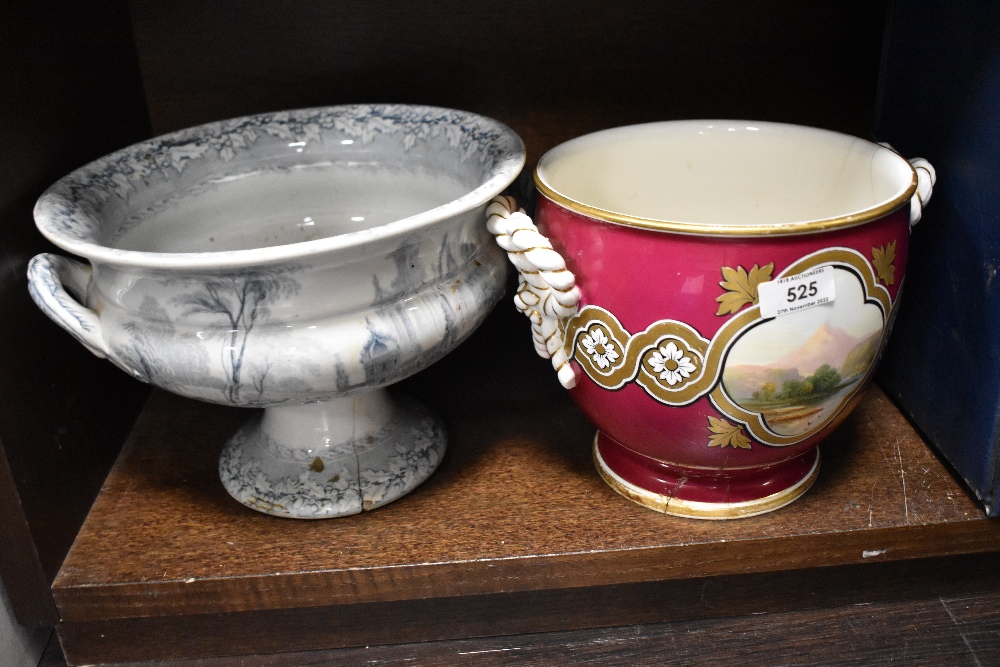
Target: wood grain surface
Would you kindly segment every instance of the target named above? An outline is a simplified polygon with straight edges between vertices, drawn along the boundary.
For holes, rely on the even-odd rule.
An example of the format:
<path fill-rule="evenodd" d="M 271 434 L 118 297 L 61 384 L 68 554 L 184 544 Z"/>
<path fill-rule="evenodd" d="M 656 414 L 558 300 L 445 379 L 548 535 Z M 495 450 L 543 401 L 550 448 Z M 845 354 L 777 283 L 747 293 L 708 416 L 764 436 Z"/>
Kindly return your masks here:
<path fill-rule="evenodd" d="M 801 610 L 807 618 L 812 610 L 904 603 L 920 604 L 942 598 L 970 597 L 1000 592 L 1000 575 L 994 565 L 995 554 L 888 562 L 758 574 L 725 576 L 636 584 L 381 603 L 354 604 L 270 611 L 118 619 L 62 623 L 59 633 L 65 652 L 79 664 L 198 658 L 205 659 L 237 655 L 245 657 L 287 652 L 400 644 L 581 629 L 754 615 L 784 614 Z"/>
<path fill-rule="evenodd" d="M 458 665 L 472 667 L 548 665 L 580 665 L 627 666 L 642 664 L 681 667 L 720 665 L 756 667 L 771 665 L 814 667 L 905 665 L 909 667 L 984 667 L 1000 663 L 1000 591 L 934 597 L 932 589 L 924 598 L 900 600 L 872 600 L 832 607 L 737 616 L 526 634 L 515 636 L 478 638 L 246 656 L 114 663 L 121 667 L 330 667 L 365 664 L 433 667 Z M 39 667 L 63 667 L 67 664 L 58 645 L 51 644 Z"/>
<path fill-rule="evenodd" d="M 217 480 L 216 464 L 221 444 L 248 413 L 210 406 L 159 393 L 148 404 L 52 587 L 63 621 L 59 632 L 68 646 L 121 660 L 156 645 L 173 657 L 214 654 L 225 636 L 245 635 L 244 645 L 273 650 L 292 634 L 298 648 L 391 642 L 393 636 L 415 640 L 441 638 L 442 626 L 450 632 L 521 632 L 613 623 L 603 612 L 588 620 L 595 588 L 863 564 L 1000 550 L 1000 525 L 985 519 L 982 512 L 879 389 L 872 388 L 856 411 L 824 445 L 821 478 L 810 492 L 787 508 L 763 516 L 728 522 L 708 522 L 663 516 L 627 501 L 606 487 L 592 468 L 589 449 L 594 430 L 559 386 L 546 363 L 533 355 L 525 324 L 510 306 L 502 305 L 477 333 L 450 356 L 404 384 L 403 390 L 422 398 L 443 416 L 450 436 L 449 451 L 441 468 L 421 487 L 403 499 L 371 513 L 329 521 L 303 522 L 264 516 L 231 501 Z M 358 619 L 387 619 L 382 628 Z M 449 627 L 431 619 L 457 619 Z"/>

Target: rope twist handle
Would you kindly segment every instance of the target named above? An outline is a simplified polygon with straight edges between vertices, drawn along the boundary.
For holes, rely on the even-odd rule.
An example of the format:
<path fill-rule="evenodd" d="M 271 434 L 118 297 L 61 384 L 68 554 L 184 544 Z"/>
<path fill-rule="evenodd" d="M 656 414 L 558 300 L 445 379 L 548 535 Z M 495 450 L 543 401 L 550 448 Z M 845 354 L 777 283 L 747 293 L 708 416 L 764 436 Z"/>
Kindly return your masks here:
<path fill-rule="evenodd" d="M 935 169 L 926 159 L 917 157 L 907 160 L 915 171 L 917 178 L 916 191 L 910 201 L 910 226 L 911 230 L 922 218 L 922 210 L 930 200 L 937 178 Z M 899 154 L 892 145 L 886 142 L 878 142 L 882 146 Z"/>
<path fill-rule="evenodd" d="M 910 223 L 912 227 L 920 220 L 923 208 L 929 201 L 937 178 L 935 169 L 926 159 L 920 158 L 913 158 L 909 160 L 917 175 L 917 189 L 914 197 L 911 201 Z"/>
<path fill-rule="evenodd" d="M 519 286 L 514 298 L 515 306 L 530 319 L 533 339 L 536 351 L 541 357 L 550 359 L 562 386 L 569 389 L 575 386 L 575 377 L 564 347 L 564 334 L 567 320 L 578 312 L 580 293 L 576 286 L 574 274 L 568 270 L 562 256 L 552 248 L 550 241 L 541 233 L 512 197 L 500 196 L 493 199 L 487 209 L 487 227 L 519 272 Z"/>

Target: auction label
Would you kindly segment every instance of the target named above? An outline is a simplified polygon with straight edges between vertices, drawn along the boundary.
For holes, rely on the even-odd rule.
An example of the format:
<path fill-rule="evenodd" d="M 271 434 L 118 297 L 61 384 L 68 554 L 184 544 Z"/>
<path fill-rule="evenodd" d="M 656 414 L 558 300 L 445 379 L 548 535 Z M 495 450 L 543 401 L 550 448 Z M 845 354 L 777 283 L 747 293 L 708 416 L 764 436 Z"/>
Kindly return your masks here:
<path fill-rule="evenodd" d="M 762 318 L 772 318 L 833 302 L 835 298 L 834 270 L 832 266 L 824 266 L 800 274 L 762 283 L 757 286 L 760 312 Z"/>

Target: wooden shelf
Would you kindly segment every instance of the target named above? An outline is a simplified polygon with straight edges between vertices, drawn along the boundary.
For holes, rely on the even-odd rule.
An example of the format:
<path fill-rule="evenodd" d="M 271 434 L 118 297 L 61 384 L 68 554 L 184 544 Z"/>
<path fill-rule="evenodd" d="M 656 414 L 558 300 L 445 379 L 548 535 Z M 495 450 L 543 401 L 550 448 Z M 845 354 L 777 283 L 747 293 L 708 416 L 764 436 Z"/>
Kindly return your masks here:
<path fill-rule="evenodd" d="M 847 572 L 828 579 L 827 596 L 853 588 L 843 582 L 883 578 L 886 563 L 1000 550 L 1000 524 L 988 520 L 885 395 L 876 387 L 824 446 L 821 477 L 809 493 L 785 509 L 758 517 L 726 522 L 688 520 L 657 514 L 619 497 L 599 479 L 589 460 L 593 429 L 556 382 L 546 363 L 532 355 L 526 324 L 503 304 L 482 329 L 456 352 L 401 387 L 432 405 L 445 419 L 451 440 L 445 462 L 430 480 L 406 498 L 371 513 L 314 523 L 258 515 L 231 500 L 216 479 L 219 448 L 248 413 L 154 392 L 52 585 L 61 620 L 59 632 L 70 663 L 198 657 L 238 652 L 317 649 L 588 627 L 713 614 L 693 603 L 667 611 L 663 599 L 691 596 L 692 580 L 737 581 L 730 592 L 717 593 L 718 614 L 771 608 L 782 577 L 820 567 Z M 753 602 L 743 599 L 749 589 L 760 589 Z"/>
<path fill-rule="evenodd" d="M 974 664 L 997 664 L 996 602 L 1000 597 L 1000 533 L 877 387 L 824 447 L 821 477 L 809 494 L 774 514 L 728 523 L 698 522 L 659 515 L 627 502 L 600 481 L 589 459 L 593 429 L 532 351 L 524 320 L 506 305 L 461 349 L 400 388 L 430 403 L 446 420 L 452 443 L 441 470 L 410 496 L 370 514 L 313 524 L 257 515 L 229 499 L 216 478 L 216 460 L 223 442 L 248 414 L 153 393 L 109 477 L 104 477 L 145 394 L 126 375 L 90 354 L 41 315 L 28 298 L 23 268 L 33 254 L 50 249 L 31 224 L 31 206 L 45 187 L 71 169 L 136 140 L 189 125 L 262 111 L 367 101 L 427 103 L 476 111 L 509 123 L 526 141 L 530 164 L 558 142 L 605 127 L 672 118 L 720 117 L 780 120 L 870 136 L 888 3 L 857 0 L 822 5 L 762 0 L 746 3 L 443 3 L 428 7 L 388 2 L 360 3 L 145 3 L 121 0 L 100 12 L 27 2 L 4 13 L 1 68 L 17 99 L 0 131 L 16 165 L 0 197 L 1 255 L 11 269 L 0 276 L 0 312 L 17 326 L 0 327 L 0 424 L 0 573 L 22 624 L 55 624 L 70 664 L 186 661 L 190 667 L 244 664 L 233 655 L 270 654 L 249 664 L 471 664 L 462 654 L 489 655 L 477 664 L 502 664 L 516 649 L 526 662 L 661 663 L 698 637 L 708 638 L 671 664 L 713 664 L 765 650 L 796 651 L 800 664 L 854 663 L 922 662 L 906 650 L 935 643 L 942 663 L 977 644 L 969 617 L 986 619 L 974 631 L 989 648 Z M 103 479 L 103 489 L 66 559 L 67 550 Z M 625 658 L 611 656 L 618 641 L 637 648 Z M 716 643 L 739 632 L 743 642 Z"/>
<path fill-rule="evenodd" d="M 993 593 L 895 601 L 870 601 L 833 607 L 725 618 L 715 618 L 498 637 L 490 637 L 261 655 L 252 657 L 221 657 L 190 660 L 131 663 L 117 667 L 276 667 L 352 667 L 363 664 L 432 667 L 508 667 L 569 664 L 614 667 L 669 664 L 673 667 L 699 667 L 724 664 L 733 667 L 754 667 L 771 664 L 809 666 L 881 666 L 889 664 L 918 665 L 925 667 L 980 667 L 1000 664 L 1000 648 L 998 644 L 1000 595 Z M 51 643 L 38 667 L 68 667 L 58 644 Z"/>

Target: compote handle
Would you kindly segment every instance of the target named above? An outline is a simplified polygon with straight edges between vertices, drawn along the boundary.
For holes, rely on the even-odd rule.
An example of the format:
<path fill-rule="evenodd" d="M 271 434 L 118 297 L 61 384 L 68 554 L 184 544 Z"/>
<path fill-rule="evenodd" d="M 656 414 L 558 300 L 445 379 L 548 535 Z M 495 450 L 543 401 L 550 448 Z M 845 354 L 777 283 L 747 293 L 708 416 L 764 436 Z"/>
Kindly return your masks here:
<path fill-rule="evenodd" d="M 103 358 L 108 355 L 108 348 L 101 334 L 101 327 L 98 315 L 93 311 L 81 305 L 71 292 L 84 301 L 92 278 L 92 269 L 89 265 L 61 256 L 45 253 L 34 257 L 28 264 L 28 282 L 30 295 L 44 313 L 74 336 L 96 356 Z"/>
<path fill-rule="evenodd" d="M 573 273 L 567 269 L 564 259 L 552 246 L 549 240 L 539 232 L 529 216 L 519 207 L 513 197 L 500 196 L 493 199 L 487 209 L 487 226 L 501 248 L 505 250 L 519 273 L 519 286 L 514 298 L 515 306 L 529 318 L 536 352 L 542 357 L 550 359 L 562 386 L 569 389 L 575 386 L 576 380 L 564 347 L 564 335 L 569 318 L 576 314 L 581 296 Z"/>

